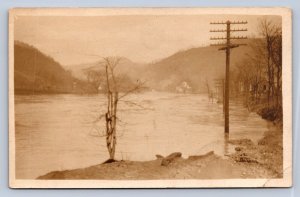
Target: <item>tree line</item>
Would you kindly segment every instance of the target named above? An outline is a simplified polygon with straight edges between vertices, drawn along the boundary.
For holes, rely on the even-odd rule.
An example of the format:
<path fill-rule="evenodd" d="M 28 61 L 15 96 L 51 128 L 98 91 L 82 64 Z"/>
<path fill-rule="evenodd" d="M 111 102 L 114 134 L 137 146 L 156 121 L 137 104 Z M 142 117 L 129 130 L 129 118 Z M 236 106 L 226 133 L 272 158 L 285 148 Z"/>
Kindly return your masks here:
<path fill-rule="evenodd" d="M 276 114 L 271 115 L 276 117 L 270 117 L 271 119 L 278 118 L 278 116 L 282 115 L 282 30 L 281 26 L 270 20 L 264 19 L 259 22 L 258 28 L 260 37 L 257 39 L 252 39 L 249 43 L 250 51 L 245 59 L 239 63 L 234 71 L 232 85 L 237 92 L 244 94 L 246 103 L 249 107 L 260 105 L 262 105 L 266 112 L 271 111 Z"/>

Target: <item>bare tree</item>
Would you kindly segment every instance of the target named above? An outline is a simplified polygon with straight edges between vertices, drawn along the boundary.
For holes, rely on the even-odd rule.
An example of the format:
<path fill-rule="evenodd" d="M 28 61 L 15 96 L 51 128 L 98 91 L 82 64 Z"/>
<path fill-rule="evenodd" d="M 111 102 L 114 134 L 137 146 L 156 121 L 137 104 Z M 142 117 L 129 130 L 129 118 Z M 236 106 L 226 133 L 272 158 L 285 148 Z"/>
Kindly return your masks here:
<path fill-rule="evenodd" d="M 118 95 L 119 93 L 117 88 L 117 84 L 114 73 L 114 70 L 120 60 L 119 58 L 104 58 L 106 76 L 107 92 L 107 111 L 105 115 L 106 125 L 106 143 L 109 154 L 111 160 L 114 160 L 115 151 L 116 143 L 116 129 L 117 113 Z"/>
<path fill-rule="evenodd" d="M 115 159 L 115 155 L 117 139 L 117 119 L 118 121 L 117 114 L 118 102 L 123 98 L 132 93 L 138 90 L 142 87 L 143 83 L 138 82 L 136 85 L 125 92 L 121 96 L 120 93 L 120 86 L 118 83 L 118 79 L 115 73 L 115 69 L 119 63 L 121 59 L 122 58 L 116 57 L 105 57 L 107 58 L 103 58 L 104 62 L 106 79 L 107 107 L 107 112 L 105 113 L 106 129 L 106 144 L 109 154 L 109 161 L 114 161 Z"/>
<path fill-rule="evenodd" d="M 282 32 L 279 30 L 278 29 L 276 36 L 275 34 L 275 38 L 273 46 L 272 60 L 276 68 L 276 106 L 279 107 L 282 96 L 282 87 L 281 82 L 282 84 L 282 77 L 281 79 L 282 73 Z"/>
<path fill-rule="evenodd" d="M 276 52 L 274 51 L 280 50 L 281 46 L 277 46 L 278 38 L 280 37 L 281 33 L 281 28 L 276 25 L 269 20 L 265 19 L 262 19 L 260 23 L 259 29 L 264 41 L 265 50 L 266 50 L 267 65 L 268 85 L 268 89 L 267 93 L 268 99 L 268 105 L 270 105 L 270 100 L 274 97 L 275 91 L 275 86 L 274 82 L 275 72 L 274 55 Z"/>
<path fill-rule="evenodd" d="M 84 73 L 86 75 L 88 83 L 89 84 L 93 87 L 94 91 L 97 92 L 101 84 L 102 82 L 103 84 L 103 79 L 105 78 L 105 74 L 101 70 L 97 70 L 87 69 L 89 70 L 85 70 Z"/>
<path fill-rule="evenodd" d="M 237 65 L 237 83 L 242 82 L 244 87 L 246 104 L 250 107 L 252 107 L 257 104 L 263 104 L 262 106 L 266 113 L 273 114 L 280 119 L 280 115 L 282 104 L 282 78 L 281 80 L 282 72 L 282 34 L 280 25 L 266 19 L 262 19 L 258 27 L 261 37 L 252 40 L 249 44 L 250 49 L 249 53 L 245 59 Z"/>

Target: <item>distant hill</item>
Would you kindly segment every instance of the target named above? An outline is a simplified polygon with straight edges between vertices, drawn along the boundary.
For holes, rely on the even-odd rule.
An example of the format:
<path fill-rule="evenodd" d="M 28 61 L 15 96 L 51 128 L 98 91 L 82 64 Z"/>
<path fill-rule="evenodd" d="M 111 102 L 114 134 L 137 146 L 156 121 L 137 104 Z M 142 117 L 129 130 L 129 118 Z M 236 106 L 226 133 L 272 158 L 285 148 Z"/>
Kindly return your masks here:
<path fill-rule="evenodd" d="M 206 84 L 213 86 L 215 78 L 216 79 L 224 78 L 225 70 L 225 51 L 218 51 L 218 47 L 199 47 L 177 52 L 177 53 L 151 64 L 139 64 L 125 58 L 122 59 L 116 69 L 116 75 L 124 75 L 133 82 L 137 80 L 146 81 L 146 86 L 151 89 L 159 91 L 167 91 L 171 92 L 186 91 L 181 87 L 184 86 L 189 87 L 187 92 L 206 92 L 207 90 Z M 73 65 L 67 66 L 75 76 L 86 80 L 87 76 L 86 75 L 87 71 L 99 71 L 104 68 L 99 61 L 89 64 Z M 241 46 L 232 50 L 231 51 L 231 70 L 247 56 L 250 52 L 250 46 Z"/>
<path fill-rule="evenodd" d="M 144 64 L 136 63 L 124 57 L 121 57 L 121 59 L 118 65 L 115 70 L 117 76 L 118 75 L 126 75 L 133 80 L 135 80 L 140 79 L 140 75 L 144 72 L 146 67 L 147 67 L 147 64 Z M 101 59 L 97 62 L 87 63 L 83 64 L 71 65 L 65 65 L 64 67 L 72 72 L 73 76 L 74 76 L 80 79 L 85 80 L 87 79 L 87 72 L 92 70 L 96 71 L 103 70 L 104 68 L 103 64 L 101 64 Z"/>
<path fill-rule="evenodd" d="M 143 76 L 148 82 L 148 84 L 151 88 L 162 91 L 176 91 L 181 84 L 186 82 L 191 88 L 191 92 L 202 92 L 206 91 L 206 80 L 211 86 L 214 82 L 214 79 L 220 78 L 224 78 L 225 68 L 225 51 L 219 51 L 217 47 L 200 47 L 198 48 L 194 48 L 183 51 L 178 52 L 172 55 L 153 64 L 148 65 L 147 69 L 143 75 Z M 240 47 L 231 51 L 231 70 L 249 53 L 249 47 L 245 46 L 240 46 Z"/>
<path fill-rule="evenodd" d="M 44 54 L 36 48 L 27 44 L 21 42 L 15 41 L 14 46 L 14 84 L 16 93 L 26 93 L 30 94 L 39 93 L 68 93 L 73 92 L 73 83 L 77 80 L 72 77 L 71 73 L 67 71 L 57 62 L 52 58 Z"/>

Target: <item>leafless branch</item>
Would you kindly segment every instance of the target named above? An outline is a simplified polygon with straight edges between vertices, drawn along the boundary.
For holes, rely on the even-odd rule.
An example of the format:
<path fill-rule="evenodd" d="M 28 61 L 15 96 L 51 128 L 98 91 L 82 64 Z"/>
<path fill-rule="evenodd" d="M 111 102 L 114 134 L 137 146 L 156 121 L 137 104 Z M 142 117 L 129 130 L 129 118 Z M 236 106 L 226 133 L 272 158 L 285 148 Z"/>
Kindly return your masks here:
<path fill-rule="evenodd" d="M 145 110 L 154 110 L 151 108 L 146 108 L 143 106 L 134 102 L 126 100 L 118 100 L 121 101 L 127 104 L 133 105 Z"/>
<path fill-rule="evenodd" d="M 121 96 L 120 95 L 119 100 L 136 91 L 142 87 L 146 82 L 145 80 L 144 82 L 142 82 L 137 85 L 133 88 L 125 93 Z"/>

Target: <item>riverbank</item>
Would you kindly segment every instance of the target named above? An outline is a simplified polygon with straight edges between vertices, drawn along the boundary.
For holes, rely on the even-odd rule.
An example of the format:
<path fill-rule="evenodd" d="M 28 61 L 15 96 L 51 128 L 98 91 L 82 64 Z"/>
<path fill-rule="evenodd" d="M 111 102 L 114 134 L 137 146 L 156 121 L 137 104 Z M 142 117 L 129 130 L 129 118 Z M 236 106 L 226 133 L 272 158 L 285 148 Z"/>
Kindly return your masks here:
<path fill-rule="evenodd" d="M 241 178 L 272 178 L 273 174 L 269 171 L 259 167 L 254 163 L 240 164 L 242 163 L 235 162 L 231 159 L 223 159 L 212 152 L 209 153 L 201 156 L 192 156 L 186 159 L 179 157 L 175 159 L 167 165 L 162 165 L 163 158 L 158 158 L 155 160 L 142 162 L 134 161 L 117 161 L 117 162 L 101 164 L 81 169 L 51 172 L 37 179 L 53 179 L 51 180 L 60 179 L 92 179 L 115 180 L 134 180 L 173 179 L 218 179 Z"/>
<path fill-rule="evenodd" d="M 37 179 L 55 180 L 68 179 L 91 179 L 114 180 L 135 180 L 174 179 L 224 179 L 247 178 L 278 178 L 282 177 L 282 131 L 278 130 L 269 130 L 264 136 L 256 145 L 250 139 L 234 140 L 230 140 L 227 142 L 235 146 L 235 153 L 222 157 L 217 155 L 212 151 L 204 155 L 190 156 L 187 158 L 183 158 L 180 153 L 173 153 L 166 157 L 157 155 L 155 160 L 147 161 L 118 161 L 110 163 L 105 163 L 85 168 L 61 171 L 54 171 L 42 176 Z"/>
<path fill-rule="evenodd" d="M 271 129 L 265 133 L 263 138 L 259 140 L 257 144 L 255 144 L 250 140 L 246 139 L 242 140 L 233 140 L 228 142 L 236 146 L 235 148 L 236 152 L 228 156 L 234 161 L 240 163 L 253 163 L 259 168 L 263 169 L 271 173 L 273 178 L 283 178 L 283 144 L 282 140 L 283 138 L 282 134 L 282 130 L 280 126 L 276 126 Z M 274 123 L 269 123 L 272 124 Z"/>

